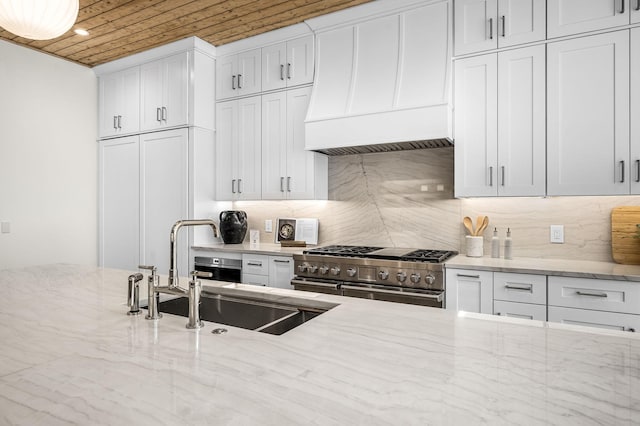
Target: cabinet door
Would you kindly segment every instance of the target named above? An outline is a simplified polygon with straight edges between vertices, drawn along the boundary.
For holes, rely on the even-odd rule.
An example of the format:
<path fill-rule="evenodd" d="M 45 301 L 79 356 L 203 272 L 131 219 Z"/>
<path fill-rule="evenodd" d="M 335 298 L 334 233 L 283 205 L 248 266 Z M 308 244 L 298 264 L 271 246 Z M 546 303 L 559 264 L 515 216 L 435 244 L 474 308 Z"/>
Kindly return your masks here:
<path fill-rule="evenodd" d="M 286 42 L 273 45 L 262 48 L 262 90 L 267 91 L 286 87 L 287 70 L 291 67 L 287 67 L 287 56 Z"/>
<path fill-rule="evenodd" d="M 640 194 L 640 118 L 640 87 L 640 28 L 633 28 L 631 31 L 631 45 L 630 54 L 631 70 L 630 91 L 631 95 L 630 104 L 630 117 L 635 117 L 635 119 L 631 119 L 631 136 L 630 134 L 631 153 L 630 164 L 632 176 L 630 177 L 632 194 Z M 640 0 L 636 1 L 640 4 Z"/>
<path fill-rule="evenodd" d="M 547 123 L 547 182 L 549 195 L 603 195 L 626 194 L 629 190 L 629 31 L 620 31 L 548 44 L 547 95 L 548 118 Z"/>
<path fill-rule="evenodd" d="M 236 83 L 238 89 L 236 95 L 247 95 L 257 93 L 261 91 L 262 72 L 261 65 L 261 49 L 256 49 L 238 54 L 238 62 Z"/>
<path fill-rule="evenodd" d="M 497 196 L 497 57 L 495 53 L 455 61 L 454 128 L 455 148 L 455 189 L 456 197 L 479 196 Z"/>
<path fill-rule="evenodd" d="M 235 194 L 237 199 L 253 200 L 257 200 L 261 199 L 261 185 L 262 171 L 261 164 L 262 160 L 261 137 L 261 97 L 257 96 L 238 100 L 238 132 L 237 153 L 235 159 L 232 159 L 233 163 L 238 165 L 237 178 L 237 194 Z"/>
<path fill-rule="evenodd" d="M 454 269 L 446 269 L 446 308 L 455 310 L 471 312 L 493 314 L 493 272 L 485 271 L 464 270 Z"/>
<path fill-rule="evenodd" d="M 497 27 L 496 25 L 498 43 L 498 47 L 506 47 L 545 39 L 546 31 L 546 4 L 545 0 L 499 0 L 498 4 Z"/>
<path fill-rule="evenodd" d="M 286 199 L 287 184 L 291 182 L 287 177 L 287 172 L 286 168 L 287 160 L 287 92 L 278 92 L 262 96 L 262 194 L 262 199 Z"/>
<path fill-rule="evenodd" d="M 600 328 L 631 332 L 640 331 L 640 315 L 622 314 L 623 313 L 606 312 L 549 306 L 548 311 L 548 321 L 551 322 Z"/>
<path fill-rule="evenodd" d="M 115 73 L 101 76 L 99 86 L 99 137 L 107 137 L 122 134 L 133 133 L 139 130 L 140 97 L 139 88 L 139 67 L 129 69 Z"/>
<path fill-rule="evenodd" d="M 234 152 L 237 148 L 238 114 L 238 101 L 228 101 L 216 103 L 215 168 L 215 196 L 217 201 L 229 201 L 235 199 L 237 178 L 234 174 L 237 173 L 237 160 Z"/>
<path fill-rule="evenodd" d="M 501 52 L 498 55 L 498 172 L 497 180 L 498 195 L 509 196 L 545 196 L 546 164 L 545 152 L 546 138 L 545 95 L 546 91 L 545 75 L 546 71 L 544 45 Z"/>
<path fill-rule="evenodd" d="M 99 142 L 99 243 L 99 266 L 135 271 L 140 261 L 140 234 L 139 230 L 140 190 L 139 140 L 138 135 Z"/>
<path fill-rule="evenodd" d="M 454 3 L 454 33 L 455 55 L 459 55 L 493 49 L 497 48 L 497 0 L 456 0 Z"/>
<path fill-rule="evenodd" d="M 272 287 L 292 289 L 291 282 L 294 275 L 294 266 L 292 257 L 282 256 L 269 256 L 269 286 Z"/>
<path fill-rule="evenodd" d="M 315 157 L 324 155 L 305 150 L 305 131 L 304 122 L 311 94 L 311 87 L 289 90 L 286 94 L 287 102 L 286 127 L 286 175 L 285 190 L 287 199 L 315 199 L 316 193 L 316 174 L 318 165 Z"/>
<path fill-rule="evenodd" d="M 286 63 L 284 67 L 286 81 L 287 87 L 313 82 L 314 72 L 314 40 L 312 35 L 303 37 L 287 42 L 286 47 Z"/>
<path fill-rule="evenodd" d="M 216 60 L 216 99 L 225 99 L 236 95 L 237 84 L 236 80 L 237 68 L 237 55 L 229 55 L 227 56 L 221 57 Z"/>
<path fill-rule="evenodd" d="M 140 74 L 141 96 L 141 126 L 142 130 L 149 130 L 161 128 L 163 124 L 162 119 L 163 96 L 164 90 L 163 86 L 164 76 L 164 69 L 162 61 L 155 61 L 141 66 Z"/>
<path fill-rule="evenodd" d="M 547 37 L 551 38 L 625 25 L 629 24 L 629 0 L 556 0 L 548 2 L 547 21 Z"/>
<path fill-rule="evenodd" d="M 118 126 L 117 119 L 118 115 L 123 113 L 120 110 L 121 105 L 122 87 L 122 76 L 118 73 L 104 75 L 99 77 L 99 137 L 108 137 L 118 134 Z"/>
<path fill-rule="evenodd" d="M 189 53 L 185 52 L 163 60 L 164 72 L 164 91 L 163 108 L 163 127 L 173 127 L 183 125 L 187 125 L 189 122 L 188 110 L 189 78 Z"/>
<path fill-rule="evenodd" d="M 534 320 L 545 321 L 547 320 L 547 308 L 546 304 L 540 305 L 535 304 L 511 302 L 495 300 L 493 308 L 495 315 L 502 316 Z"/>
<path fill-rule="evenodd" d="M 176 221 L 188 218 L 188 129 L 178 129 L 141 135 L 142 153 L 142 197 L 143 201 L 142 222 L 142 247 L 143 255 L 141 260 L 144 264 L 157 266 L 159 274 L 168 274 L 170 254 L 170 230 Z M 188 230 L 183 230 L 178 236 L 177 249 L 179 254 L 177 269 L 183 277 L 188 275 Z"/>

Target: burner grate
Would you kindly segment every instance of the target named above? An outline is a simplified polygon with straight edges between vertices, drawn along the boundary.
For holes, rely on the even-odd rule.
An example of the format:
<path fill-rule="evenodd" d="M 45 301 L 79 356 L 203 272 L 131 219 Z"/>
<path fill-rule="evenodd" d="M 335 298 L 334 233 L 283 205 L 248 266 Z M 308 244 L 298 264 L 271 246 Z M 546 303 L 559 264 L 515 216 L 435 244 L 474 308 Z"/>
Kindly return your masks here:
<path fill-rule="evenodd" d="M 440 250 L 432 250 L 420 249 L 406 254 L 401 257 L 401 260 L 410 261 L 416 261 L 434 263 L 441 263 L 447 259 L 457 254 L 458 253 L 454 251 Z"/>
<path fill-rule="evenodd" d="M 329 246 L 321 247 L 303 251 L 304 254 L 320 254 L 342 256 L 363 256 L 372 252 L 382 249 L 381 247 L 365 246 L 332 245 Z"/>

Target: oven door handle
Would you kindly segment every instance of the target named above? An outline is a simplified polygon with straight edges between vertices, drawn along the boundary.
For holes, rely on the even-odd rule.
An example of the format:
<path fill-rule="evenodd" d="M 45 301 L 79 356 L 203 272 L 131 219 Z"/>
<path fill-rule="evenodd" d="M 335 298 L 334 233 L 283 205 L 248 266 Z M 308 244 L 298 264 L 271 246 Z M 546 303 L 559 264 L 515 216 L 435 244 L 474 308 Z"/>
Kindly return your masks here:
<path fill-rule="evenodd" d="M 297 284 L 299 284 L 303 286 L 313 286 L 329 288 L 335 290 L 339 290 L 340 286 L 340 282 L 333 282 L 331 283 L 315 281 L 310 281 L 298 280 L 294 278 L 294 279 L 291 280 L 291 285 L 294 286 Z"/>
<path fill-rule="evenodd" d="M 374 293 L 391 295 L 402 296 L 415 297 L 433 300 L 441 302 L 445 292 L 439 292 L 436 294 L 426 293 L 415 291 L 398 291 L 382 289 L 378 288 L 364 287 L 349 285 L 342 285 L 342 290 L 350 290 L 368 293 Z"/>

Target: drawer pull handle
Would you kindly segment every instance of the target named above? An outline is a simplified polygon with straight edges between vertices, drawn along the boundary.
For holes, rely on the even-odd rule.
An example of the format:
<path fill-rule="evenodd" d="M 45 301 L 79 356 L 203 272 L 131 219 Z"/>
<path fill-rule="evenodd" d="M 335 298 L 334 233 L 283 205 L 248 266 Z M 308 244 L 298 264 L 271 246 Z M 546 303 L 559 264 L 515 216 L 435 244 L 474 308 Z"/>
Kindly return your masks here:
<path fill-rule="evenodd" d="M 631 332 L 635 332 L 635 328 L 629 327 L 623 327 L 623 331 Z"/>
<path fill-rule="evenodd" d="M 507 284 L 504 286 L 506 289 L 513 290 L 526 291 L 531 292 L 533 287 L 531 284 L 527 285 L 521 285 Z"/>
<path fill-rule="evenodd" d="M 606 298 L 608 297 L 607 293 L 599 292 L 593 292 L 583 291 L 577 290 L 576 293 L 577 295 L 584 296 L 597 297 L 602 298 Z"/>
<path fill-rule="evenodd" d="M 481 277 L 478 275 L 471 275 L 461 274 L 457 274 L 458 277 L 469 278 L 473 278 L 478 279 Z"/>
<path fill-rule="evenodd" d="M 279 263 L 290 263 L 290 261 L 288 260 L 284 260 L 274 259 L 274 262 Z"/>
<path fill-rule="evenodd" d="M 262 265 L 261 261 L 260 263 L 248 262 L 247 264 L 250 266 L 256 266 L 261 267 Z"/>

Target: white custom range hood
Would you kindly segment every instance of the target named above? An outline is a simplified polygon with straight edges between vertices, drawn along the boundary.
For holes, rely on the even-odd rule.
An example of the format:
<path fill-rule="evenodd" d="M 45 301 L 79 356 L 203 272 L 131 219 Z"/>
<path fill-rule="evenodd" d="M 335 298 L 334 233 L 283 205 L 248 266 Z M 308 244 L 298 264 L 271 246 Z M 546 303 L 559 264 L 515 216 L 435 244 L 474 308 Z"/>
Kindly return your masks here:
<path fill-rule="evenodd" d="M 450 46 L 450 6 L 448 1 L 381 0 L 349 9 L 340 14 L 342 22 L 337 24 L 331 14 L 307 21 L 317 35 L 316 77 L 305 123 L 306 149 L 334 155 L 452 146 L 451 135 L 449 92 L 451 59 Z"/>

